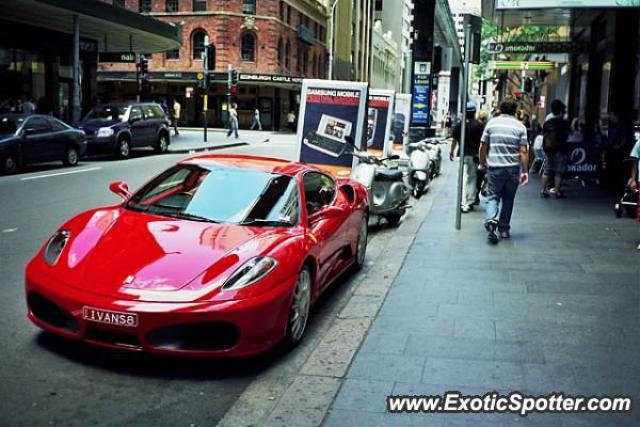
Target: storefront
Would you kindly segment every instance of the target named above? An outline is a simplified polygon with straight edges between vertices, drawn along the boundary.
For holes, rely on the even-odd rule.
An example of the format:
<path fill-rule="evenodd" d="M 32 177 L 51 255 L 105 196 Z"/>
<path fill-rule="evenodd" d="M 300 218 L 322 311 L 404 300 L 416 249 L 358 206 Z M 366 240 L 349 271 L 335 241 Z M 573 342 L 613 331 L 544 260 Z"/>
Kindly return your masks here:
<path fill-rule="evenodd" d="M 264 130 L 284 130 L 287 126 L 286 116 L 292 110 L 297 113 L 299 107 L 302 78 L 279 75 L 240 73 L 239 78 L 238 90 L 232 101 L 238 104 L 240 127 L 247 128 L 251 125 L 254 112 L 257 107 L 260 111 L 261 122 Z M 165 102 L 170 106 L 176 99 L 182 106 L 181 126 L 203 126 L 203 95 L 198 78 L 200 73 L 192 72 L 150 72 L 147 77 L 149 81 L 149 101 Z M 98 95 L 103 102 L 133 99 L 137 96 L 136 72 L 115 72 L 98 71 Z M 208 106 L 208 125 L 214 127 L 225 127 L 227 120 L 228 89 L 227 88 L 227 73 L 212 73 L 212 81 L 210 86 Z"/>
<path fill-rule="evenodd" d="M 97 92 L 97 62 L 99 53 L 124 51 L 143 52 L 155 52 L 177 47 L 181 40 L 179 28 L 98 0 L 22 0 L 18 1 L 0 0 L 3 13 L 0 19 L 0 103 L 0 112 L 21 111 L 23 102 L 33 101 L 37 112 L 54 115 L 72 124 L 94 104 Z"/>

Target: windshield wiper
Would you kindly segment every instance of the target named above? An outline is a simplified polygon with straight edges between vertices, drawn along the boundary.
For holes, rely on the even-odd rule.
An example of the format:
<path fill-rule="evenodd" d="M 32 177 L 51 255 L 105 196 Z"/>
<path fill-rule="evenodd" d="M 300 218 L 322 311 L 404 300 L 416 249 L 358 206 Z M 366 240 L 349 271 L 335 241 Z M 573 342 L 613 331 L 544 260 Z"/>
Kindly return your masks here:
<path fill-rule="evenodd" d="M 240 221 L 240 225 L 251 225 L 274 226 L 291 226 L 294 224 L 290 221 L 280 220 L 272 220 L 253 218 L 248 218 L 241 222 Z"/>
<path fill-rule="evenodd" d="M 158 212 L 158 214 L 167 216 L 175 218 L 193 220 L 197 221 L 214 223 L 218 223 L 218 221 L 202 216 L 197 215 L 184 212 L 173 213 L 165 212 Z"/>

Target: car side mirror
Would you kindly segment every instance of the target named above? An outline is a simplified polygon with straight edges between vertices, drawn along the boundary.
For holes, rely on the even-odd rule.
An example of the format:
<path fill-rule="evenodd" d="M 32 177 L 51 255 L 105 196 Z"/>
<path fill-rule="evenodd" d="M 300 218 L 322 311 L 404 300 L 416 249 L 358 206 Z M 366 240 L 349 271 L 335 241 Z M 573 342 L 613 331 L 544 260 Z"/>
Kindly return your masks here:
<path fill-rule="evenodd" d="M 141 117 L 133 117 L 129 119 L 129 124 L 132 124 L 141 120 Z"/>
<path fill-rule="evenodd" d="M 123 199 L 126 200 L 131 196 L 128 186 L 125 182 L 121 181 L 113 181 L 109 186 L 110 191 L 119 196 Z"/>

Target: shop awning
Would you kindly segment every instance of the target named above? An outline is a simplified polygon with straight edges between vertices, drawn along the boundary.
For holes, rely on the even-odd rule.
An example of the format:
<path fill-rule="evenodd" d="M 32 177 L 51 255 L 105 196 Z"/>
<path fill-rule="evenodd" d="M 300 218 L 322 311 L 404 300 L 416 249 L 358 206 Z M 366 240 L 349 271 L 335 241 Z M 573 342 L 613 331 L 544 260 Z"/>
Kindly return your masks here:
<path fill-rule="evenodd" d="M 2 19 L 71 34 L 73 30 L 73 16 L 77 15 L 80 20 L 80 37 L 94 40 L 98 42 L 98 48 L 100 52 L 110 52 L 129 51 L 141 53 L 152 53 L 177 48 L 181 45 L 181 32 L 180 28 L 102 1 L 94 0 L 0 0 L 0 10 L 2 10 Z"/>

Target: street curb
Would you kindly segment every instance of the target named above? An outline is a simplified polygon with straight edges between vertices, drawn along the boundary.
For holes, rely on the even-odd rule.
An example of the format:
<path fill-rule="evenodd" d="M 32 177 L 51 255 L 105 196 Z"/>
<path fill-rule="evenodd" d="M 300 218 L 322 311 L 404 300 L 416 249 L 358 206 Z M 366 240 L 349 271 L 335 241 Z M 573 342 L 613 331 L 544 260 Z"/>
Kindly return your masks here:
<path fill-rule="evenodd" d="M 170 150 L 166 152 L 172 154 L 191 154 L 203 152 L 213 151 L 221 149 L 250 145 L 249 143 L 245 142 L 237 142 L 239 143 L 234 143 L 220 144 L 209 146 L 193 148 L 182 149 L 178 150 Z"/>
<path fill-rule="evenodd" d="M 388 239 L 380 252 L 375 258 L 374 266 L 364 274 L 354 278 L 355 282 L 345 305 L 341 307 L 326 330 L 299 369 L 284 378 L 260 377 L 252 382 L 220 421 L 217 426 L 278 426 L 315 427 L 323 423 L 341 387 L 353 359 L 363 342 L 411 248 L 418 230 L 426 219 L 446 181 L 447 169 L 443 175 L 423 198 L 415 203 L 413 210 L 414 214 L 405 218 L 397 230 Z M 264 401 L 267 389 L 268 401 Z"/>

